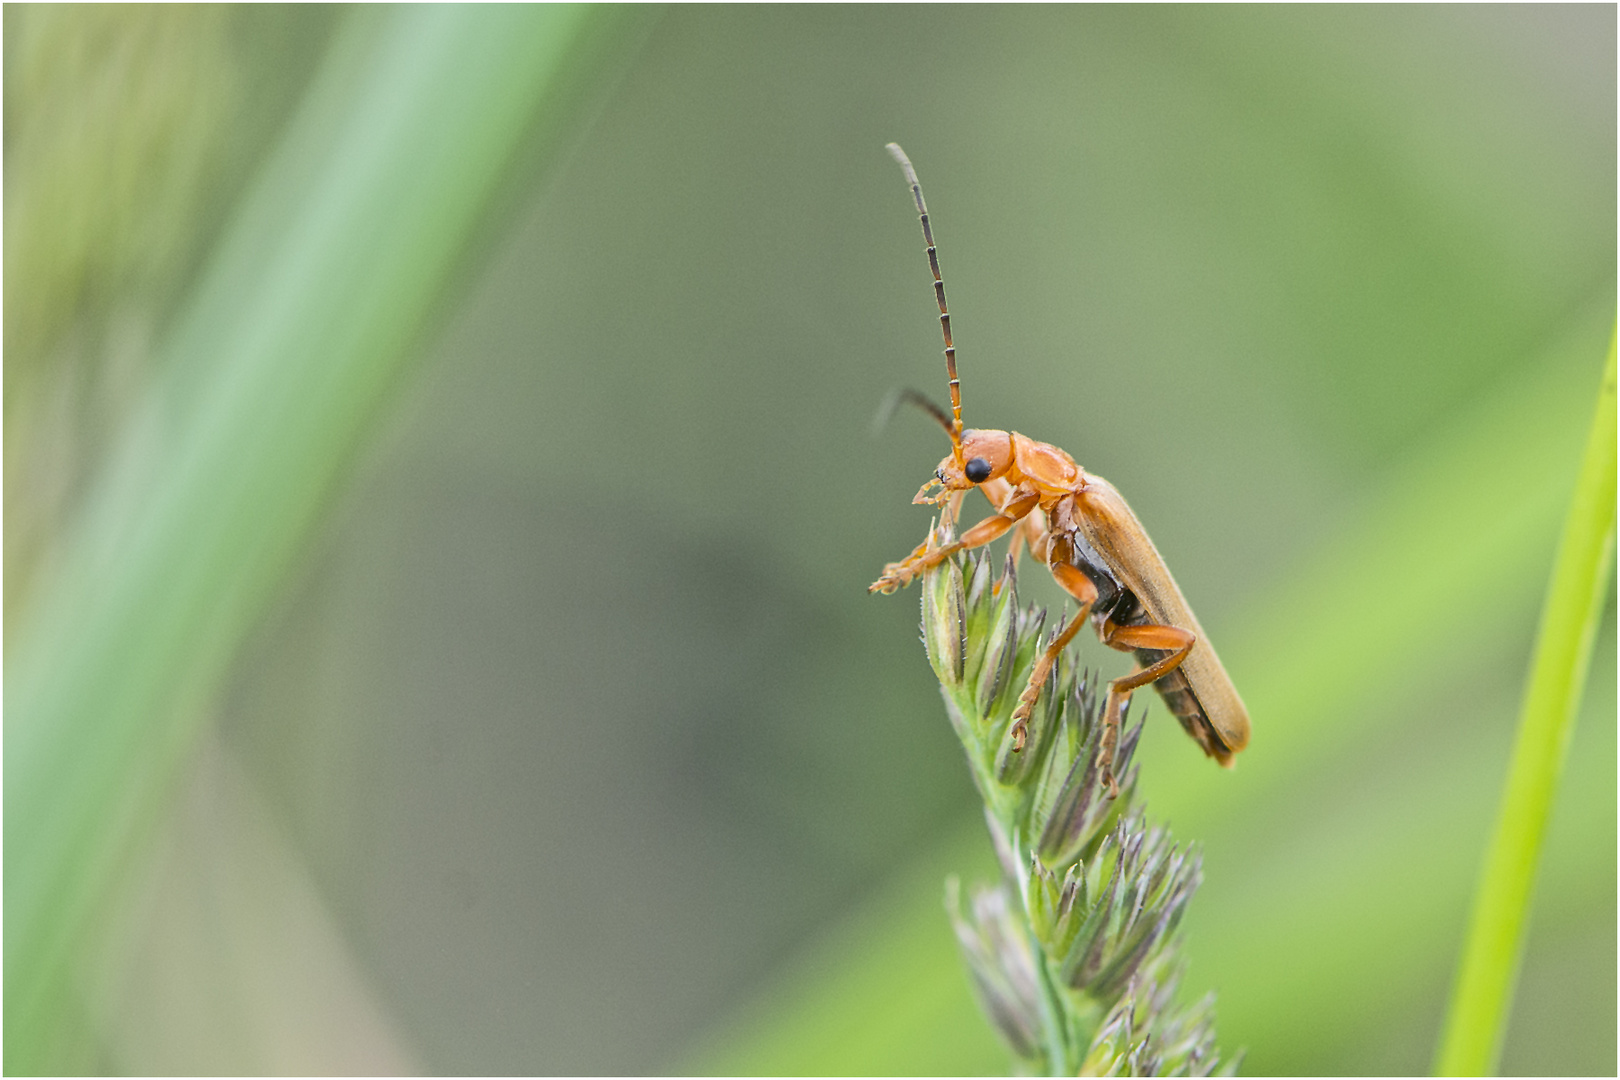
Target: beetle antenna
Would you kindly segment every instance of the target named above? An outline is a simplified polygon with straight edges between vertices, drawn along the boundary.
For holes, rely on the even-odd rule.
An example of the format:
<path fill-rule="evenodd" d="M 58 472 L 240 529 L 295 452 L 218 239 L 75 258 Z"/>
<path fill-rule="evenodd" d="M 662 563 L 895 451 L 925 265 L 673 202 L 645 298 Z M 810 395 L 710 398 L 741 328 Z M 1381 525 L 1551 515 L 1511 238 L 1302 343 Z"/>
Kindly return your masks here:
<path fill-rule="evenodd" d="M 933 274 L 935 292 L 940 311 L 940 322 L 945 344 L 944 352 L 948 372 L 951 404 L 954 422 L 948 429 L 958 462 L 962 455 L 961 437 L 962 431 L 960 392 L 955 353 L 942 278 L 926 205 L 914 167 L 900 146 L 891 142 L 886 147 L 903 170 L 915 200 L 925 239 L 930 267 Z"/>
<path fill-rule="evenodd" d="M 882 402 L 874 419 L 873 428 L 873 436 L 881 433 L 902 403 L 909 403 L 917 406 L 927 413 L 944 428 L 948 436 L 953 435 L 953 428 L 950 418 L 943 409 L 919 391 L 911 388 L 897 388 L 889 393 Z"/>

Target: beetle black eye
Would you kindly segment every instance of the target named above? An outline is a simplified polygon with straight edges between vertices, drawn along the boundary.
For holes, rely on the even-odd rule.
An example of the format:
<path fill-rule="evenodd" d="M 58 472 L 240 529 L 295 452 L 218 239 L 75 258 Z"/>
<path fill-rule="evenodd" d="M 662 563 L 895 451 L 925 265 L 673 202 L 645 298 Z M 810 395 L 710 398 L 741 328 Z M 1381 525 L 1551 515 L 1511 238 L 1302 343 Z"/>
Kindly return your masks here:
<path fill-rule="evenodd" d="M 981 483 L 989 478 L 992 470 L 990 465 L 984 458 L 976 457 L 966 463 L 964 471 L 967 479 L 976 484 Z"/>

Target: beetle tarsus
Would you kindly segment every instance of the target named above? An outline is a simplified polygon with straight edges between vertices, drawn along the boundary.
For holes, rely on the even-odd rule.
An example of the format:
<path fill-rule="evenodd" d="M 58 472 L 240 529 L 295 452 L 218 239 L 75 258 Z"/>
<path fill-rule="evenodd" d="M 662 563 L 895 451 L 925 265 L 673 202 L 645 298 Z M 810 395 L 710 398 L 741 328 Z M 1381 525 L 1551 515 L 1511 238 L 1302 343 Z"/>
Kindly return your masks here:
<path fill-rule="evenodd" d="M 1111 800 L 1118 797 L 1119 788 L 1113 767 L 1119 739 L 1121 724 L 1130 699 L 1128 693 L 1122 696 L 1112 690 L 1105 702 L 1102 719 L 1102 727 L 1096 761 L 1099 775 L 1108 790 L 1107 797 Z"/>

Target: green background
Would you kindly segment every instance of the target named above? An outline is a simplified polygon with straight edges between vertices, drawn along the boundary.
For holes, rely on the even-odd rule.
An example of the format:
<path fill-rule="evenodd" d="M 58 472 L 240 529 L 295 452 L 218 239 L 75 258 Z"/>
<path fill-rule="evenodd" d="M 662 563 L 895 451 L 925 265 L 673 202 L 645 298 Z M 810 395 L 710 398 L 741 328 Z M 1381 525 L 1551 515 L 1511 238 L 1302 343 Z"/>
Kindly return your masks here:
<path fill-rule="evenodd" d="M 1498 793 L 1541 594 L 1615 312 L 1615 9 L 1608 7 L 602 8 L 574 16 L 519 10 L 6 8 L 6 1063 L 127 1072 L 996 1073 L 1007 1058 L 977 1015 L 941 909 L 941 879 L 990 871 L 976 802 L 918 641 L 916 594 L 871 598 L 864 585 L 922 538 L 927 512 L 907 504 L 945 446 L 937 427 L 904 411 L 877 438 L 870 422 L 898 384 L 945 397 L 921 237 L 900 175 L 882 145 L 897 140 L 917 163 L 935 225 L 955 325 L 967 424 L 1012 428 L 1057 444 L 1132 500 L 1249 702 L 1255 739 L 1231 774 L 1210 767 L 1152 702 L 1142 770 L 1149 811 L 1206 852 L 1204 885 L 1187 920 L 1189 993 L 1218 992 L 1218 1032 L 1251 1073 L 1412 1073 L 1426 1069 Z M 1503 1069 L 1509 1073 L 1613 1073 L 1616 1047 L 1615 614 L 1611 600 L 1554 822 Z M 358 208 L 322 225 L 335 257 L 287 272 L 337 310 L 365 306 L 364 284 L 422 266 L 418 290 L 375 302 L 374 372 L 361 390 L 332 392 L 347 344 L 312 329 L 303 367 L 280 361 L 287 324 L 233 314 L 269 301 L 255 271 L 281 232 L 304 235 L 316 166 L 350 179 Z M 230 619 L 173 618 L 134 603 L 115 645 L 191 626 L 196 644 L 112 672 L 53 642 L 93 638 L 102 594 L 66 587 L 81 549 L 107 552 L 96 572 L 165 595 L 229 593 Z M 79 800 L 88 738 L 53 756 L 38 686 L 149 687 L 154 706 L 116 730 L 157 753 L 108 753 Z M 65 870 L 26 924 L 17 897 L 34 886 L 29 806 L 14 792 L 64 792 L 105 845 L 39 844 Z M 425 102 L 412 120 L 461 202 L 409 202 L 429 170 L 361 164 L 392 132 L 363 102 Z M 243 474 L 199 468 L 196 483 L 138 455 L 152 416 L 187 416 Z M 137 549 L 106 524 L 157 475 L 177 500 L 196 500 L 168 542 Z M 11 1011 L 31 987 L 16 941 L 60 941 L 48 1036 L 22 1032 Z M 307 427 L 251 432 L 253 414 L 215 410 L 244 379 L 278 376 Z M 199 311 L 236 328 L 239 349 L 204 349 Z M 252 583 L 186 575 L 212 551 L 223 567 L 252 564 Z M 478 157 L 480 125 L 505 115 L 514 134 Z M 383 240 L 425 223 L 433 258 Z M 1090 641 L 1080 647 L 1109 673 L 1123 662 Z M 1056 603 L 1031 566 L 1025 594 Z"/>

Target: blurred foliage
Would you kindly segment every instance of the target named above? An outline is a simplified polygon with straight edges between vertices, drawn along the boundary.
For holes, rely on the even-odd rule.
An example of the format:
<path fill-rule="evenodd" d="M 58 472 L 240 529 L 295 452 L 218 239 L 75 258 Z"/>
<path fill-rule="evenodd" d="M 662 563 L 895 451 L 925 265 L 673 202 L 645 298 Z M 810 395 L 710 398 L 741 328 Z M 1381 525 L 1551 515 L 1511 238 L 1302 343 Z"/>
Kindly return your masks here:
<path fill-rule="evenodd" d="M 96 938 L 133 853 L 148 850 L 187 760 L 195 761 L 208 696 L 397 374 L 537 109 L 578 112 L 574 57 L 589 53 L 590 9 L 566 6 L 487 8 L 420 7 L 354 11 L 346 20 L 299 110 L 242 200 L 164 340 L 150 380 L 132 398 L 9 643 L 6 720 L 6 1064 L 15 1071 L 75 1071 L 99 1060 L 129 1065 L 90 1013 L 85 940 Z M 167 182 L 166 135 L 209 129 L 210 115 L 165 115 L 155 124 L 138 108 L 128 131 L 114 120 L 83 132 L 91 153 L 107 152 L 143 182 Z M 142 88 L 142 62 L 107 71 L 108 53 L 162 64 L 171 36 L 88 22 L 76 36 L 71 21 L 55 41 L 72 70 L 83 46 L 85 75 Z M 65 222 L 70 237 L 142 222 L 138 184 L 113 183 L 114 204 L 131 212 L 88 223 L 26 200 L 18 211 Z M 147 267 L 132 253 L 101 271 L 85 248 L 66 255 L 67 270 L 38 282 L 47 295 L 66 279 L 125 285 Z M 128 252 L 156 251 L 156 265 L 173 272 L 176 260 L 137 227 Z M 20 257 L 41 261 L 49 246 L 23 237 Z M 181 80 L 177 101 L 210 96 Z M 68 77 L 65 110 L 71 113 L 77 83 Z M 68 318 L 39 321 L 46 337 Z M 115 145 L 128 134 L 136 151 Z"/>
<path fill-rule="evenodd" d="M 153 338 L 170 312 L 203 247 L 316 62 L 334 14 L 317 7 L 276 16 L 211 6 L 103 5 L 19 5 L 5 14 L 5 356 L 6 629 L 38 576 L 35 563 L 43 554 L 150 373 Z"/>
<path fill-rule="evenodd" d="M 29 390 L 26 378 L 45 364 L 45 354 L 81 315 L 101 314 L 100 297 L 141 295 L 153 280 L 172 281 L 196 233 L 186 226 L 212 180 L 240 90 L 222 8 L 100 7 L 81 13 L 60 6 L 19 8 L 8 27 L 6 154 L 14 164 L 7 188 L 7 277 L 8 401 Z"/>
<path fill-rule="evenodd" d="M 44 5 L 13 8 L 6 21 L 5 353 L 7 625 L 32 576 L 33 566 L 105 438 L 143 374 L 152 324 L 175 291 L 185 262 L 199 240 L 192 219 L 217 175 L 240 92 L 222 8 L 107 6 L 84 9 Z"/>
<path fill-rule="evenodd" d="M 394 362 L 374 391 L 396 405 L 356 466 L 343 440 L 260 442 L 267 482 L 307 467 L 340 496 L 301 551 L 229 597 L 236 628 L 167 668 L 195 691 L 174 771 L 119 854 L 138 882 L 80 939 L 91 1066 L 139 1071 L 330 1071 L 353 1066 L 314 1015 L 354 1017 L 372 1067 L 484 1073 L 634 1073 L 694 1065 L 778 1072 L 987 1072 L 1005 1060 L 974 1008 L 938 898 L 943 873 L 985 858 L 973 796 L 916 641 L 912 603 L 866 598 L 862 586 L 927 527 L 907 499 L 942 452 L 938 430 L 912 416 L 871 442 L 870 412 L 896 383 L 942 392 L 936 328 L 912 214 L 882 144 L 903 141 L 926 183 L 961 352 L 965 418 L 1053 440 L 1124 490 L 1178 576 L 1254 711 L 1255 741 L 1232 776 L 1210 768 L 1153 706 L 1139 756 L 1148 811 L 1204 847 L 1206 883 L 1188 917 L 1189 986 L 1219 990 L 1222 1040 L 1255 1072 L 1416 1072 L 1428 1059 L 1507 748 L 1535 614 L 1614 305 L 1615 24 L 1612 7 L 672 8 L 641 46 L 580 47 L 567 59 L 614 88 L 569 107 L 590 129 L 534 115 L 431 295 L 378 323 L 424 373 Z M 187 367 L 165 361 L 255 190 L 276 196 L 260 237 L 299 220 L 298 178 L 274 168 L 275 150 L 319 88 L 341 113 L 365 85 L 331 28 L 414 9 L 10 8 L 6 8 L 7 921 L 17 880 L 12 807 L 19 644 L 102 483 L 128 469 L 124 420 L 169 391 L 224 429 L 261 418 L 203 409 L 232 357 L 202 350 Z M 1549 843 L 1504 1069 L 1612 1073 L 1615 1048 L 1613 600 Z M 330 225 L 341 256 L 372 203 L 417 181 L 407 167 Z M 182 579 L 218 535 L 199 528 L 149 568 Z M 314 286 L 340 299 L 376 269 L 357 261 Z M 288 377 L 288 403 L 331 387 L 316 363 Z M 449 97 L 482 70 L 431 69 Z M 157 607 L 120 633 L 155 637 Z M 425 159 L 455 161 L 456 126 Z"/>

